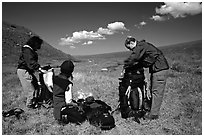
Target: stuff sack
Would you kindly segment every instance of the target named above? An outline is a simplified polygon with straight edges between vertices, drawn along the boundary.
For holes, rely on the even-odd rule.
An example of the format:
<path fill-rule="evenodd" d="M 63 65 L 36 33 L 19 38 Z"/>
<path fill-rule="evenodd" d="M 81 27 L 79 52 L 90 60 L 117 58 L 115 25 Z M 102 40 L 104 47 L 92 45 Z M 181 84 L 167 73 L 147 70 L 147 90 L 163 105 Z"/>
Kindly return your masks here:
<path fill-rule="evenodd" d="M 81 110 L 77 107 L 79 106 L 73 105 L 69 105 L 64 108 L 62 108 L 61 113 L 61 121 L 59 121 L 66 124 L 70 123 L 74 123 L 79 125 L 85 121 L 86 119 L 86 117 L 84 113 L 82 112 L 84 111 L 79 111 Z"/>
<path fill-rule="evenodd" d="M 104 102 L 100 100 L 94 100 L 94 98 L 92 97 L 87 97 L 85 100 L 83 107 L 85 112 L 86 117 L 90 124 L 95 126 L 98 127 L 99 127 L 103 130 L 109 130 L 115 127 L 115 120 L 113 116 L 108 112 L 112 110 L 111 107 Z"/>

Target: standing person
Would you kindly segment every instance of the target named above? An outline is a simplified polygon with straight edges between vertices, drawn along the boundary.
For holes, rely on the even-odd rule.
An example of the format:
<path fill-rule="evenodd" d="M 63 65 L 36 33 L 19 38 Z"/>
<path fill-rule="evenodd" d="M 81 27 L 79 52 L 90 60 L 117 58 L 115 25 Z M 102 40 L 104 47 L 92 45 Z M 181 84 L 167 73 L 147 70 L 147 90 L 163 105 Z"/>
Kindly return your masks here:
<path fill-rule="evenodd" d="M 33 74 L 40 68 L 40 64 L 38 62 L 38 55 L 36 51 L 40 49 L 43 42 L 43 40 L 37 36 L 34 36 L 30 38 L 22 48 L 22 50 L 19 58 L 17 70 L 17 74 L 20 80 L 21 84 L 23 88 L 24 93 L 28 94 L 27 95 L 26 107 L 31 108 L 32 106 L 32 99 L 37 91 L 38 89 L 38 85 L 36 76 Z"/>
<path fill-rule="evenodd" d="M 150 43 L 146 42 L 145 40 L 139 41 L 132 37 L 128 37 L 125 42 L 125 44 L 126 48 L 132 51 L 132 53 L 124 62 L 124 68 L 127 68 L 139 63 L 140 65 L 141 63 L 144 68 L 149 68 L 150 78 L 150 83 L 148 83 L 148 89 L 150 90 L 149 95 L 151 91 L 152 93 L 152 104 L 150 113 L 148 113 L 145 116 L 146 119 L 154 120 L 159 118 L 159 113 L 163 98 L 166 82 L 167 76 L 167 72 L 169 68 L 168 62 L 167 61 L 163 54 L 160 50 Z"/>
<path fill-rule="evenodd" d="M 61 113 L 63 109 L 65 109 L 67 104 L 73 103 L 72 100 L 72 89 L 73 83 L 71 81 L 73 78 L 72 72 L 74 71 L 74 65 L 72 61 L 71 60 L 67 60 L 63 62 L 60 67 L 60 74 L 56 76 L 54 76 L 53 81 L 53 103 L 54 109 L 53 114 L 54 112 L 54 118 L 60 122 L 62 120 L 61 117 Z"/>

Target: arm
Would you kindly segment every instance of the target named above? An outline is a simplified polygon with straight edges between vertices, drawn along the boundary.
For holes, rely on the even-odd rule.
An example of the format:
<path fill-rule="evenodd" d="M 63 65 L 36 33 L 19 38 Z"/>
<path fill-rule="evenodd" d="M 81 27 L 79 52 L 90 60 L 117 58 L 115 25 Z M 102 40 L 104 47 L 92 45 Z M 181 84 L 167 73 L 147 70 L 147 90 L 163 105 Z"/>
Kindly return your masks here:
<path fill-rule="evenodd" d="M 151 85 L 150 76 L 151 76 L 149 72 L 149 68 L 144 68 L 145 72 L 145 74 L 144 72 L 145 76 L 146 90 L 146 95 L 149 100 L 151 97 Z"/>
<path fill-rule="evenodd" d="M 34 55 L 31 50 L 32 49 L 26 48 L 24 48 L 23 52 L 23 56 L 28 68 L 31 70 L 38 70 L 40 66 L 36 60 L 34 59 Z"/>
<path fill-rule="evenodd" d="M 65 100 L 66 104 L 73 102 L 72 101 L 72 84 L 69 84 L 66 91 L 65 92 Z"/>
<path fill-rule="evenodd" d="M 125 60 L 124 61 L 124 68 L 131 66 L 132 66 L 138 63 L 143 56 L 145 52 L 144 48 L 142 47 L 144 46 L 137 45 L 133 50 L 132 54 Z"/>

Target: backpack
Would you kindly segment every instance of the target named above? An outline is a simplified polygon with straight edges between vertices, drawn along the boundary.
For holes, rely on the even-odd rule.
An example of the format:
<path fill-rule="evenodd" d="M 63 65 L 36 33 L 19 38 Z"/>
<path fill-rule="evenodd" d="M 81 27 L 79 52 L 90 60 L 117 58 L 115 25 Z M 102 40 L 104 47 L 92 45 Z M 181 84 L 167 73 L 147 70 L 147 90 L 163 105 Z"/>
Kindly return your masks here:
<path fill-rule="evenodd" d="M 119 78 L 119 96 L 121 115 L 124 118 L 131 117 L 135 117 L 135 121 L 139 123 L 140 123 L 139 118 L 143 118 L 146 112 L 150 111 L 151 107 L 151 103 L 152 99 L 148 99 L 146 93 L 146 83 L 145 83 L 143 74 L 139 74 L 137 75 L 135 74 L 133 75 L 129 73 L 130 74 L 126 74 L 123 76 L 125 77 Z M 122 109 L 124 105 L 126 109 L 125 113 Z"/>
<path fill-rule="evenodd" d="M 104 102 L 100 100 L 94 100 L 94 98 L 92 97 L 87 97 L 85 100 L 83 107 L 86 117 L 90 124 L 97 127 L 100 127 L 100 129 L 105 130 L 109 130 L 115 127 L 115 120 L 113 116 L 108 112 L 112 110 L 111 107 Z"/>
<path fill-rule="evenodd" d="M 85 116 L 84 112 L 79 109 L 79 106 L 71 104 L 67 105 L 62 111 L 61 109 L 61 120 L 60 122 L 64 124 L 73 123 L 80 125 L 81 124 L 86 120 L 86 116 Z"/>
<path fill-rule="evenodd" d="M 42 67 L 42 71 L 39 74 L 38 91 L 37 89 L 34 93 L 34 96 L 32 100 L 31 99 L 32 103 L 32 107 L 33 109 L 38 108 L 42 106 L 46 107 L 44 108 L 48 108 L 52 107 L 53 101 L 53 94 L 50 90 L 52 90 L 51 86 L 50 88 L 49 86 L 49 90 L 48 87 L 46 83 L 43 75 L 45 75 L 48 71 L 52 73 L 52 75 L 54 75 L 54 71 L 51 66 L 47 65 L 49 66 L 46 66 Z"/>
<path fill-rule="evenodd" d="M 131 86 L 129 87 L 130 89 L 127 89 L 126 93 L 127 99 L 128 97 L 129 104 L 131 109 L 137 111 L 135 110 L 150 111 L 151 107 L 151 99 L 148 99 L 146 95 L 146 86 L 145 82 L 142 88 L 140 87 L 139 87 L 132 89 Z M 129 90 L 129 93 L 127 93 L 128 91 Z"/>

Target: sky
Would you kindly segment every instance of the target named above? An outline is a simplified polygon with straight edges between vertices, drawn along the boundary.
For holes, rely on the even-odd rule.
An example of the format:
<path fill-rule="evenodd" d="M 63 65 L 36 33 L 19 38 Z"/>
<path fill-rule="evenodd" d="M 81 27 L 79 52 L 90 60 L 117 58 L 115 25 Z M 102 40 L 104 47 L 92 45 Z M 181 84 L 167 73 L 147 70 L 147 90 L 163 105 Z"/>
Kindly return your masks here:
<path fill-rule="evenodd" d="M 99 54 L 123 51 L 127 50 L 124 45 L 125 39 L 129 36 L 135 37 L 138 41 L 144 39 L 157 47 L 175 44 L 197 40 L 202 40 L 202 3 L 198 2 L 131 2 L 116 2 L 118 1 L 106 2 L 62 2 L 8 2 L 4 1 L 2 4 L 2 21 L 6 21 L 10 23 L 26 27 L 34 32 L 38 35 L 45 41 L 55 48 L 72 55 L 86 55 Z"/>

